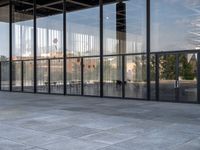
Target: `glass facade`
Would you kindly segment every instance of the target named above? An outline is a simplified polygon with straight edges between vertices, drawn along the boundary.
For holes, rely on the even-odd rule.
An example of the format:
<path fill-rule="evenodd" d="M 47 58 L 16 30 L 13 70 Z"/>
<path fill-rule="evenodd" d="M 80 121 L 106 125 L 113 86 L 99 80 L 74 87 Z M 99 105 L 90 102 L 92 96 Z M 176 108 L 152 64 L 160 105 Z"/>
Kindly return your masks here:
<path fill-rule="evenodd" d="M 0 3 L 0 90 L 23 92 L 41 93 L 106 97 L 114 97 L 128 99 L 141 99 L 162 101 L 185 102 L 191 102 L 200 103 L 200 69 L 200 55 L 199 22 L 200 17 L 199 12 L 200 1 L 195 0 L 178 0 L 174 1 L 158 0 L 131 0 L 127 1 L 123 0 L 65 0 L 61 1 L 53 0 L 49 1 L 33 0 L 8 0 Z"/>

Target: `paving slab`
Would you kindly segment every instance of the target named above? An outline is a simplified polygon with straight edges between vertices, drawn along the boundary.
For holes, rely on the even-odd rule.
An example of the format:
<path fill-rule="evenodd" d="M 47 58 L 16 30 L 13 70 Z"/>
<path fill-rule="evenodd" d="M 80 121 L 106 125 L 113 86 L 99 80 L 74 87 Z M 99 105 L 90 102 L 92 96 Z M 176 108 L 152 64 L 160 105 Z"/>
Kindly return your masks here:
<path fill-rule="evenodd" d="M 200 146 L 200 106 L 197 104 L 192 104 L 170 103 L 133 100 L 125 100 L 108 98 L 86 97 L 38 94 L 20 93 L 0 92 L 0 150 L 81 150 L 158 150 L 162 149 L 167 150 L 199 150 Z"/>

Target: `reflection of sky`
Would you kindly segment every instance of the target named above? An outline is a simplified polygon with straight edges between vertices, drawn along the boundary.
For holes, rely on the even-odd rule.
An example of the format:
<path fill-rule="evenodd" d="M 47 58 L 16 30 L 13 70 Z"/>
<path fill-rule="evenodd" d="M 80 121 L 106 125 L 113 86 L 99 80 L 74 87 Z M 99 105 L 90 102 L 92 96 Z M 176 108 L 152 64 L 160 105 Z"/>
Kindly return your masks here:
<path fill-rule="evenodd" d="M 195 7 L 200 6 L 200 0 L 151 0 L 152 5 L 151 6 L 152 24 L 151 22 L 152 32 L 151 34 L 152 38 L 152 48 L 154 51 L 169 50 L 194 49 L 197 47 L 198 43 L 193 43 L 193 39 L 198 38 L 189 32 L 194 30 L 194 25 L 190 24 L 196 21 L 199 15 L 194 9 Z M 134 40 L 138 38 L 145 45 L 146 22 L 145 21 L 146 18 L 145 13 L 146 8 L 145 3 L 146 0 L 130 0 L 124 2 L 128 5 L 126 5 L 127 35 L 128 40 Z M 71 25 L 76 24 L 86 28 L 84 31 L 90 32 L 89 30 L 92 29 L 91 31 L 92 32 L 96 29 L 98 32 L 93 33 L 97 35 L 99 30 L 99 7 L 93 8 L 77 11 L 67 14 L 67 25 Z M 107 36 L 115 38 L 116 36 L 116 8 L 114 4 L 104 6 L 104 31 Z M 37 27 L 39 28 L 62 29 L 62 15 L 49 16 L 51 17 L 39 18 L 37 20 Z M 8 30 L 8 24 L 4 23 L 0 23 L 0 40 L 5 42 L 1 43 L 0 49 L 0 53 L 8 56 L 9 47 L 8 40 L 9 33 Z M 21 22 L 20 24 L 32 25 L 32 21 L 28 22 Z M 75 26 L 72 32 L 76 32 Z M 142 49 L 145 49 L 144 45 Z"/>
<path fill-rule="evenodd" d="M 0 49 L 0 55 L 9 56 L 9 42 L 8 44 L 9 38 L 9 24 L 7 23 L 2 23 L 1 21 L 0 26 L 0 30 L 1 28 L 0 33 L 0 42 L 1 40 Z"/>
<path fill-rule="evenodd" d="M 191 24 L 192 21 L 195 21 L 196 17 L 200 14 L 194 12 L 193 7 L 198 5 L 200 2 L 199 0 L 152 0 L 152 6 L 151 4 L 152 14 L 152 45 L 152 49 L 157 51 L 172 50 L 180 50 L 191 49 L 195 49 L 196 47 L 192 42 L 193 38 L 191 37 L 190 32 L 194 28 Z M 193 37 L 196 38 L 198 37 Z"/>

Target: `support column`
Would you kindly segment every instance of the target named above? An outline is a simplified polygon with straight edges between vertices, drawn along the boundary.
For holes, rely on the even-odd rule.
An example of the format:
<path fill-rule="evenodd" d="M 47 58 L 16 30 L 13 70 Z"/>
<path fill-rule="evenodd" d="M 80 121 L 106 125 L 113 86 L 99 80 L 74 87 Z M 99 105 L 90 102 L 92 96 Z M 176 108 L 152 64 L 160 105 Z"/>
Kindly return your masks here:
<path fill-rule="evenodd" d="M 10 2 L 9 10 L 10 8 L 9 13 L 9 30 L 10 28 L 9 33 L 9 69 L 10 73 L 9 76 L 10 82 L 9 83 L 10 87 L 10 91 L 12 91 L 12 21 L 13 23 L 12 18 L 12 12 L 13 12 L 12 8 L 13 8 L 12 4 L 12 0 L 8 1 Z"/>
<path fill-rule="evenodd" d="M 23 93 L 24 89 L 24 61 L 22 59 L 21 64 L 21 90 Z"/>
<path fill-rule="evenodd" d="M 50 65 L 51 67 L 51 62 L 49 58 L 48 61 L 48 92 L 50 95 L 51 91 L 51 68 Z"/>
<path fill-rule="evenodd" d="M 150 74 L 150 68 L 151 70 L 150 65 L 150 50 L 151 46 L 150 41 L 150 29 L 151 25 L 150 23 L 151 19 L 150 10 L 150 0 L 146 0 L 146 13 L 147 21 L 146 26 L 147 24 L 147 28 L 146 32 L 147 31 L 146 35 L 147 39 L 146 38 L 147 45 L 146 49 L 147 47 L 146 55 L 147 53 L 147 63 L 146 61 L 147 65 L 147 100 L 150 100 L 151 98 L 151 91 L 150 87 L 151 89 L 150 83 L 151 85 L 150 81 L 151 83 L 150 79 L 151 81 Z"/>
<path fill-rule="evenodd" d="M 197 98 L 199 105 L 200 103 L 200 52 L 198 52 L 197 57 L 198 61 L 196 62 L 198 63 L 197 66 Z"/>
<path fill-rule="evenodd" d="M 84 74 L 84 62 L 82 61 L 84 61 L 82 57 L 81 59 L 81 95 L 84 95 L 84 76 L 83 78 Z"/>
<path fill-rule="evenodd" d="M 0 92 L 2 89 L 2 76 L 1 78 L 2 72 L 2 62 L 0 60 Z"/>
<path fill-rule="evenodd" d="M 157 54 L 155 54 L 155 67 L 156 65 L 155 72 L 155 84 L 156 96 L 156 100 L 159 101 L 159 55 Z"/>
<path fill-rule="evenodd" d="M 64 5 L 63 6 L 63 85 L 64 95 L 66 95 L 66 88 L 67 74 L 67 68 L 66 53 L 66 31 L 67 33 L 66 28 L 66 0 L 63 0 Z"/>
<path fill-rule="evenodd" d="M 33 68 L 34 72 L 33 70 L 34 74 L 34 93 L 38 92 L 37 91 L 37 33 L 36 18 L 36 0 L 34 0 L 34 7 L 33 5 L 34 9 L 34 13 L 33 11 L 34 15 L 34 70 Z"/>
<path fill-rule="evenodd" d="M 103 97 L 103 0 L 100 0 L 100 97 Z"/>

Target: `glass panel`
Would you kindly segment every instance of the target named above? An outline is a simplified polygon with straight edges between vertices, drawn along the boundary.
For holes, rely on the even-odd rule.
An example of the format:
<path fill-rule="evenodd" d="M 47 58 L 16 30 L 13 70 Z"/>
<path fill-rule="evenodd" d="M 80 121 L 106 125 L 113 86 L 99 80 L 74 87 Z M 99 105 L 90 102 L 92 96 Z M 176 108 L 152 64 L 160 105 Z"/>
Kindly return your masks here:
<path fill-rule="evenodd" d="M 26 1 L 28 0 L 13 0 L 13 11 L 12 18 L 13 16 L 12 31 L 12 59 L 15 60 L 33 59 L 33 50 L 34 48 L 33 43 L 34 39 L 33 32 L 33 0 L 29 0 L 29 2 Z"/>
<path fill-rule="evenodd" d="M 150 71 L 151 75 L 150 73 L 151 81 L 151 99 L 154 100 L 156 99 L 156 56 L 152 54 L 151 53 L 150 61 L 151 73 Z"/>
<path fill-rule="evenodd" d="M 176 56 L 174 55 L 161 55 L 159 59 L 159 99 L 161 100 L 165 100 L 172 101 L 176 100 Z"/>
<path fill-rule="evenodd" d="M 34 77 L 33 66 L 34 62 L 32 61 L 24 61 L 23 64 L 23 79 L 24 91 L 27 92 L 33 92 L 34 90 Z"/>
<path fill-rule="evenodd" d="M 48 60 L 37 60 L 37 92 L 42 92 L 47 93 L 48 91 L 48 83 L 49 85 L 48 80 L 48 71 L 49 73 L 48 66 Z"/>
<path fill-rule="evenodd" d="M 73 59 L 67 59 L 67 94 L 71 94 L 80 95 L 81 93 L 81 58 L 75 58 Z"/>
<path fill-rule="evenodd" d="M 195 53 L 191 53 L 189 54 L 180 54 L 179 59 L 179 100 L 182 101 L 193 102 L 197 102 L 197 54 Z"/>
<path fill-rule="evenodd" d="M 90 95 L 99 96 L 100 94 L 100 62 L 99 58 L 84 58 L 83 61 L 83 67 L 84 73 L 83 77 L 84 79 L 84 95 Z"/>
<path fill-rule="evenodd" d="M 114 56 L 112 57 L 104 57 L 103 68 L 104 69 L 103 73 L 104 85 L 103 83 L 104 92 L 104 96 L 105 96 L 122 97 L 122 83 L 123 85 L 122 76 L 122 57 L 120 56 Z"/>
<path fill-rule="evenodd" d="M 199 40 L 199 11 L 200 1 L 198 0 L 151 0 L 151 19 L 152 17 L 151 26 L 151 33 L 152 37 L 151 42 L 151 47 L 152 51 L 162 51 L 181 50 L 200 49 Z"/>
<path fill-rule="evenodd" d="M 99 55 L 100 52 L 99 47 L 100 49 L 99 42 L 99 7 L 97 7 L 99 4 L 99 0 L 85 1 L 76 0 L 70 1 L 72 0 L 66 0 L 67 4 L 66 3 L 67 9 L 66 7 L 67 13 L 66 15 L 67 19 L 67 27 L 66 25 L 67 31 L 67 43 L 67 47 L 66 52 L 68 57 L 79 56 L 90 56 Z"/>
<path fill-rule="evenodd" d="M 135 55 L 133 56 L 126 56 L 125 59 L 125 77 L 126 81 L 125 88 L 125 97 L 134 98 L 146 98 L 147 93 L 146 87 L 147 89 L 146 80 L 146 56 L 144 55 Z"/>
<path fill-rule="evenodd" d="M 9 26 L 9 5 L 2 5 L 4 6 L 0 6 L 0 39 L 0 52 L 1 70 L 1 89 L 4 90 L 9 90 L 10 81 L 9 76 L 10 78 L 9 66 L 9 62 L 7 62 L 9 59 Z"/>
<path fill-rule="evenodd" d="M 4 90 L 9 90 L 10 88 L 10 79 L 8 78 L 10 78 L 9 74 L 10 74 L 9 68 L 10 64 L 9 62 L 1 62 L 1 89 Z"/>
<path fill-rule="evenodd" d="M 22 77 L 21 71 L 22 73 L 21 68 L 22 65 L 21 61 L 15 61 L 13 62 L 12 63 L 12 90 L 15 91 L 21 91 L 22 89 L 21 84 L 22 86 L 22 79 L 21 81 Z"/>
<path fill-rule="evenodd" d="M 0 61 L 8 61 L 9 59 L 9 5 L 4 6 L 0 7 L 0 34 L 1 32 L 0 37 Z M 10 75 L 8 74 L 7 74 L 8 76 Z"/>
<path fill-rule="evenodd" d="M 63 93 L 63 59 L 56 59 L 54 60 L 50 60 L 50 85 L 51 93 Z"/>
<path fill-rule="evenodd" d="M 136 0 L 120 1 L 116 0 L 110 4 L 105 4 L 110 2 L 106 0 L 103 0 L 104 4 L 104 37 L 104 54 L 111 54 L 132 53 L 138 53 L 145 52 L 146 50 L 146 0 Z"/>
<path fill-rule="evenodd" d="M 59 1 L 55 2 L 51 1 L 46 1 L 36 0 L 37 4 L 37 52 L 37 57 L 40 58 L 59 58 L 63 57 L 63 9 L 63 1 Z"/>

